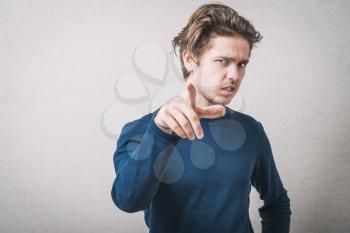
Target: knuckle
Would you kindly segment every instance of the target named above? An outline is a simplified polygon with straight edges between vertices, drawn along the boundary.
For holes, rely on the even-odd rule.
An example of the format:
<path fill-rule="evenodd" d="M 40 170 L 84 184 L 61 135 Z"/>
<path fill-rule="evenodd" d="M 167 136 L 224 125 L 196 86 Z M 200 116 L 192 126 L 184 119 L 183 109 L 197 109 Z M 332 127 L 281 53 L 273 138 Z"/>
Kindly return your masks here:
<path fill-rule="evenodd" d="M 196 122 L 199 120 L 198 116 L 194 114 L 191 114 L 190 116 L 190 120 Z"/>
<path fill-rule="evenodd" d="M 162 110 L 163 114 L 168 115 L 169 113 L 169 106 L 165 106 L 163 110 L 162 108 L 163 112 Z"/>
<path fill-rule="evenodd" d="M 192 128 L 186 128 L 186 133 L 190 135 L 194 133 L 193 132 Z"/>
<path fill-rule="evenodd" d="M 174 125 L 173 127 L 174 131 L 178 132 L 180 130 L 180 126 L 178 125 Z"/>
<path fill-rule="evenodd" d="M 168 107 L 168 111 L 172 112 L 177 109 L 176 104 L 172 104 Z"/>
<path fill-rule="evenodd" d="M 190 123 L 187 121 L 186 120 L 183 124 L 184 128 L 189 128 L 190 127 Z"/>

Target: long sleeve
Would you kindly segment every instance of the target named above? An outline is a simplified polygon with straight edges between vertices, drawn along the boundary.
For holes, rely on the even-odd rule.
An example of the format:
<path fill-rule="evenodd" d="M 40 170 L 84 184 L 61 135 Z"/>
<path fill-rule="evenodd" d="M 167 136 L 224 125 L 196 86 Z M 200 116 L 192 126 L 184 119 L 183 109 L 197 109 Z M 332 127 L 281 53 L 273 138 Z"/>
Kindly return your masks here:
<path fill-rule="evenodd" d="M 162 156 L 161 162 L 161 167 L 166 164 L 166 161 L 180 137 L 174 134 L 168 134 L 159 129 L 153 120 L 158 111 L 151 114 L 150 120 L 143 119 L 128 123 L 123 128 L 120 136 L 117 142 L 117 147 L 113 159 L 116 175 L 111 192 L 112 200 L 118 208 L 126 212 L 131 213 L 143 210 L 149 207 L 153 197 L 157 191 L 160 183 L 159 179 L 155 175 L 153 166 L 158 156 Z"/>
<path fill-rule="evenodd" d="M 259 210 L 260 217 L 262 218 L 262 233 L 288 233 L 290 228 L 290 217 L 291 213 L 290 204 L 290 200 L 287 194 L 287 190 L 283 186 L 282 182 L 275 164 L 269 140 L 263 127 L 258 121 L 260 130 L 260 143 L 258 147 L 258 156 L 252 179 L 252 184 L 260 194 L 260 199 L 264 201 L 264 205 Z"/>

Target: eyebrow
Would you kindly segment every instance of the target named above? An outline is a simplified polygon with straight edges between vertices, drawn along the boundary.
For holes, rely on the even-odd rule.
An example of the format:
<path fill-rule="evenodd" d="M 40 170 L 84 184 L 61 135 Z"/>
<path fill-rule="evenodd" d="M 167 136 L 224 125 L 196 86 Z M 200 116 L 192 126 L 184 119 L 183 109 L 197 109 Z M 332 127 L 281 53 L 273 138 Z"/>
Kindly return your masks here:
<path fill-rule="evenodd" d="M 233 57 L 219 56 L 213 58 L 216 59 L 223 59 L 233 61 L 237 60 Z M 249 59 L 242 59 L 241 62 L 248 63 L 249 63 Z"/>

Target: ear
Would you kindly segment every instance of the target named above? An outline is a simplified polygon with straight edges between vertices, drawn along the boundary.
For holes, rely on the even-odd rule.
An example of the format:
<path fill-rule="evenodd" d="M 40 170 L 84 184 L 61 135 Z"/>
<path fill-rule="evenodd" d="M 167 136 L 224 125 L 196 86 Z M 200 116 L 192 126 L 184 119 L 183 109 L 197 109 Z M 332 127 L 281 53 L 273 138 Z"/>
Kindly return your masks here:
<path fill-rule="evenodd" d="M 185 49 L 182 54 L 182 58 L 184 63 L 184 65 L 188 72 L 191 73 L 197 65 L 195 61 L 195 58 L 191 52 Z"/>

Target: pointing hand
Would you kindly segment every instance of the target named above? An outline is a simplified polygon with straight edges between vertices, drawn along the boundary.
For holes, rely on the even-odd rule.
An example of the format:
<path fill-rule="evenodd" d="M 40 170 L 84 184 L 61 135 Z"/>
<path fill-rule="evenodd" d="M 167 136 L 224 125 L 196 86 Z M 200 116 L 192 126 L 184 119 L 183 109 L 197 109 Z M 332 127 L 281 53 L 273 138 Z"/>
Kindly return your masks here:
<path fill-rule="evenodd" d="M 195 140 L 195 134 L 198 139 L 203 138 L 203 130 L 200 124 L 199 119 L 204 118 L 215 118 L 222 117 L 225 113 L 225 107 L 221 105 L 202 106 L 196 105 L 196 89 L 192 83 L 188 82 L 185 89 L 181 95 L 174 98 L 170 100 L 164 105 L 161 108 L 158 112 L 155 118 L 155 122 L 158 127 L 164 131 L 170 134 L 174 132 L 179 136 L 183 138 L 188 138 L 191 140 Z"/>

